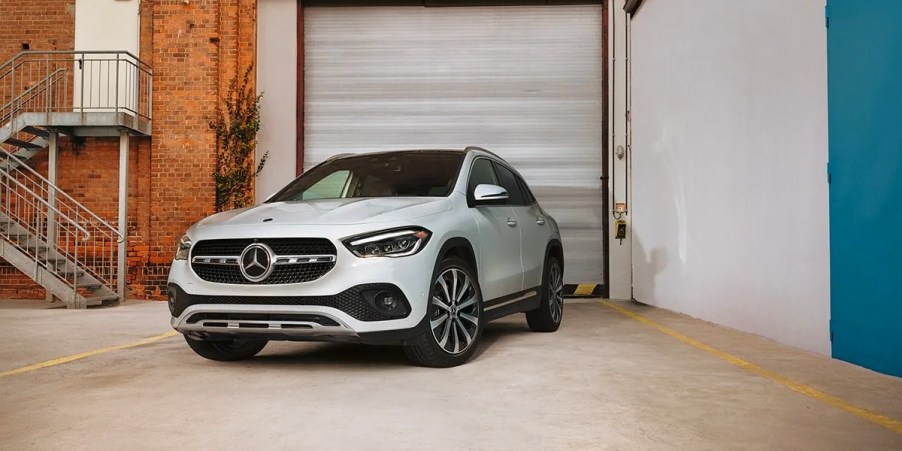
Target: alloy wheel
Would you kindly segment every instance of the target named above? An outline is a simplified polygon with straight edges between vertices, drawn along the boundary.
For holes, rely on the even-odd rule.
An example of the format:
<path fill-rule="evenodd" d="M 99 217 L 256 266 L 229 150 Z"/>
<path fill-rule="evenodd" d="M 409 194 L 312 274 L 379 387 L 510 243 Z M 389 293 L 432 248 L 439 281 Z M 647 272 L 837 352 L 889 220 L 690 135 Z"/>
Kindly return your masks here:
<path fill-rule="evenodd" d="M 465 272 L 456 268 L 448 268 L 439 275 L 434 284 L 432 303 L 435 307 L 430 323 L 433 336 L 437 344 L 446 352 L 453 355 L 460 354 L 469 348 L 475 340 L 479 325 L 479 294 L 476 287 Z"/>
<path fill-rule="evenodd" d="M 548 282 L 548 302 L 552 320 L 556 323 L 561 321 L 563 309 L 563 283 L 562 274 L 559 266 L 555 264 L 551 267 Z"/>

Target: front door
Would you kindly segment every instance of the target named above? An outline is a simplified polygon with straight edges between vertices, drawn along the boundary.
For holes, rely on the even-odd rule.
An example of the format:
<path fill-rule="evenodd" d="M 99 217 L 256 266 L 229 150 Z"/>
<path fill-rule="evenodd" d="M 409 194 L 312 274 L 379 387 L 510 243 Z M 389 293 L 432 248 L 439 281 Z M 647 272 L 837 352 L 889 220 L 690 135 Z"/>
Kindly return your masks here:
<path fill-rule="evenodd" d="M 548 242 L 548 231 L 544 214 L 520 177 L 511 170 L 500 164 L 495 164 L 496 172 L 502 185 L 509 193 L 508 205 L 512 208 L 517 220 L 521 238 L 521 257 L 524 273 L 523 289 L 532 289 L 542 284 L 546 246 Z"/>
<path fill-rule="evenodd" d="M 489 205 L 470 208 L 479 230 L 477 254 L 479 269 L 480 284 L 483 294 L 483 299 L 487 301 L 521 291 L 523 286 L 523 271 L 520 252 L 520 227 L 513 209 L 506 205 Z M 480 158 L 475 160 L 471 169 L 468 189 L 471 194 L 478 184 L 500 185 L 490 159 Z"/>

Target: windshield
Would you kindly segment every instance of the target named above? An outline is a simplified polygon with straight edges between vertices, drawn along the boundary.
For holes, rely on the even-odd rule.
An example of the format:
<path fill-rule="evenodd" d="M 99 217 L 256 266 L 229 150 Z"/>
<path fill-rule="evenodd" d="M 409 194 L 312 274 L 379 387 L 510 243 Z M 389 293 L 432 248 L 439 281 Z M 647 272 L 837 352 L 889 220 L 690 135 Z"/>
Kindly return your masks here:
<path fill-rule="evenodd" d="M 406 196 L 419 197 L 427 196 L 434 197 L 447 196 L 452 190 L 463 159 L 462 152 L 444 151 L 405 151 L 362 155 L 329 160 L 315 167 L 296 179 L 267 201 L 278 202 L 321 199 Z"/>

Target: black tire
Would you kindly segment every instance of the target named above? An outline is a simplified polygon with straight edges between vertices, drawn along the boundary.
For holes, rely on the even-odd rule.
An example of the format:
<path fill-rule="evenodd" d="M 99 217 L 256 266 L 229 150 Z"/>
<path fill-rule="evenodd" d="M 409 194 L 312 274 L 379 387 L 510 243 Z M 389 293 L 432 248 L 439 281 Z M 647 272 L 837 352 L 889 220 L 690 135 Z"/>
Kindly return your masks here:
<path fill-rule="evenodd" d="M 200 340 L 185 336 L 185 339 L 191 349 L 197 354 L 207 359 L 218 361 L 235 361 L 250 358 L 256 355 L 265 347 L 268 342 L 267 340 L 252 339 L 235 339 L 216 341 L 212 341 Z"/>
<path fill-rule="evenodd" d="M 484 322 L 481 290 L 474 272 L 464 260 L 456 257 L 450 257 L 442 261 L 434 273 L 427 311 L 429 322 L 424 333 L 412 340 L 404 349 L 407 358 L 414 364 L 425 367 L 444 368 L 461 365 L 471 358 L 481 338 Z M 463 280 L 458 287 L 449 286 L 447 290 L 442 289 L 440 279 L 444 278 L 446 287 L 452 282 L 454 276 L 459 278 L 461 274 L 465 275 L 468 284 L 465 288 Z M 448 296 L 452 298 L 451 302 L 447 301 Z M 457 291 L 453 296 L 449 292 Z M 462 342 L 466 346 L 460 349 Z"/>
<path fill-rule="evenodd" d="M 525 313 L 529 328 L 533 331 L 540 332 L 555 332 L 560 326 L 563 314 L 563 269 L 556 257 L 550 255 L 546 262 L 543 277 L 541 305 L 536 309 Z"/>

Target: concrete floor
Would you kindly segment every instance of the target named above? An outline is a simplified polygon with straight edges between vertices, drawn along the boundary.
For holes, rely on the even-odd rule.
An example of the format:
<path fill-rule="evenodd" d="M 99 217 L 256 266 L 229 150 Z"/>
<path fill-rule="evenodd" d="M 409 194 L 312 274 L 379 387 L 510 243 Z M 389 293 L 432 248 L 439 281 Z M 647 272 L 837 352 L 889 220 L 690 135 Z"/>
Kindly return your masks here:
<path fill-rule="evenodd" d="M 271 343 L 256 359 L 227 365 L 195 357 L 179 336 L 0 379 L 0 448 L 5 449 L 366 449 L 624 449 L 902 449 L 902 435 L 753 374 L 677 340 L 594 301 L 568 302 L 562 329 L 554 334 L 529 333 L 521 315 L 490 324 L 476 358 L 463 367 L 441 370 L 410 367 L 398 348 L 327 344 Z M 169 330 L 165 303 L 136 303 L 119 307 L 84 311 L 50 310 L 0 302 L 0 372 L 67 355 L 134 341 Z M 692 338 L 860 406 L 902 420 L 902 380 L 673 313 L 635 304 L 619 304 Z"/>

